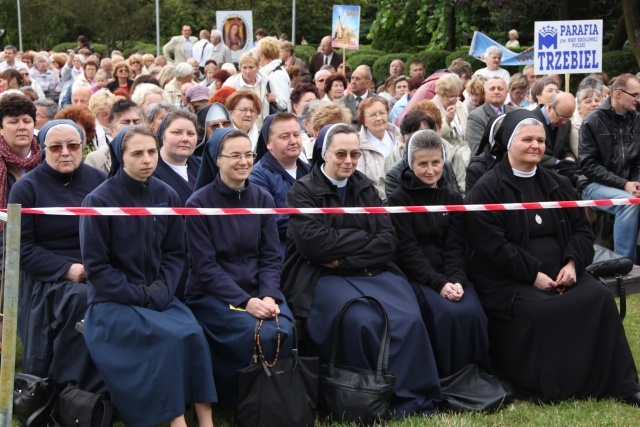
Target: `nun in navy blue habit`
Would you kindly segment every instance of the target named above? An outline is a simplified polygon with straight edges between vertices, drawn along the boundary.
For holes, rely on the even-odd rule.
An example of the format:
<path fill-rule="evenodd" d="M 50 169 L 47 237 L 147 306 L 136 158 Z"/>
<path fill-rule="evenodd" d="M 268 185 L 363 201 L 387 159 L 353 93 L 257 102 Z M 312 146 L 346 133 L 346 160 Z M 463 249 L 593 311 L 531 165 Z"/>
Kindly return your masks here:
<path fill-rule="evenodd" d="M 161 147 L 158 160 L 158 165 L 153 175 L 167 184 L 175 190 L 180 198 L 181 206 L 184 206 L 186 202 L 193 192 L 200 164 L 201 159 L 193 155 L 197 143 L 196 116 L 186 110 L 177 110 L 171 112 L 164 117 L 157 131 L 157 137 Z"/>
<path fill-rule="evenodd" d="M 476 363 L 486 370 L 490 369 L 487 318 L 472 284 L 468 281 L 465 273 L 466 245 L 466 234 L 463 213 L 459 212 L 396 214 L 391 216 L 398 238 L 397 252 L 399 264 L 414 288 L 432 344 L 440 377 L 444 378 L 458 372 L 467 364 Z M 446 155 L 440 136 L 432 130 L 421 130 L 412 134 L 407 144 L 408 166 L 402 171 L 399 186 L 389 197 L 389 206 L 463 205 L 462 196 L 446 185 L 443 176 Z"/>
<path fill-rule="evenodd" d="M 88 307 L 85 318 L 84 336 L 94 361 L 103 377 L 121 419 L 128 427 L 151 426 L 182 418 L 187 404 L 194 403 L 200 425 L 211 426 L 211 402 L 217 401 L 208 347 L 201 328 L 189 309 L 175 298 L 174 293 L 186 259 L 183 219 L 179 216 L 83 216 L 80 221 L 80 244 L 88 279 Z M 180 207 L 179 197 L 169 186 L 152 176 L 157 162 L 158 150 L 157 141 L 152 131 L 143 125 L 122 129 L 110 144 L 112 162 L 110 178 L 85 198 L 83 207 Z"/>
<path fill-rule="evenodd" d="M 302 141 L 298 118 L 290 113 L 281 113 L 276 115 L 271 115 L 266 118 L 261 131 L 256 148 L 257 154 L 256 163 L 249 178 L 251 182 L 263 188 L 273 196 L 276 207 L 286 207 L 286 197 L 293 183 L 310 172 L 310 165 L 299 158 L 302 147 Z M 277 215 L 277 224 L 283 260 L 286 250 L 286 236 L 289 220 L 289 215 Z M 277 117 L 275 124 L 282 123 L 284 138 L 274 134 L 272 140 L 268 139 L 273 120 Z M 298 128 L 292 127 L 293 122 L 298 123 Z"/>
<path fill-rule="evenodd" d="M 281 258 L 275 215 L 236 215 L 232 216 L 187 216 L 186 221 L 188 248 L 193 257 L 185 295 L 187 304 L 203 327 L 211 352 L 214 375 L 221 405 L 232 408 L 237 405 L 237 370 L 252 364 L 254 352 L 254 329 L 259 318 L 264 320 L 260 336 L 265 358 L 271 363 L 276 355 L 277 329 L 274 317 L 281 313 L 293 318 L 280 290 Z M 270 194 L 247 180 L 253 165 L 253 154 L 247 133 L 228 128 L 216 130 L 206 144 L 194 194 L 187 203 L 187 207 L 204 208 L 274 208 L 274 201 Z M 291 357 L 291 322 L 283 317 L 279 317 L 280 341 L 279 358 Z"/>
<path fill-rule="evenodd" d="M 24 346 L 23 372 L 42 377 L 48 377 L 61 386 L 72 382 L 85 391 L 104 392 L 106 388 L 90 356 L 82 335 L 76 331 L 75 324 L 83 319 L 87 307 L 86 276 L 81 259 L 78 226 L 80 217 L 72 216 L 23 215 L 21 229 L 21 277 L 19 299 L 19 333 Z M 9 196 L 9 203 L 19 203 L 23 208 L 46 207 L 79 207 L 85 197 L 106 179 L 106 174 L 82 163 L 83 131 L 71 120 L 57 120 L 49 122 L 39 131 L 38 140 L 45 156 L 44 161 L 32 171 L 16 182 Z"/>
<path fill-rule="evenodd" d="M 345 303 L 353 298 L 365 295 L 375 297 L 384 307 L 390 320 L 391 334 L 388 370 L 397 377 L 390 407 L 397 418 L 415 413 L 432 414 L 441 397 L 441 393 L 436 365 L 428 334 L 421 317 L 420 308 L 410 284 L 392 260 L 397 242 L 395 231 L 388 214 L 377 215 L 291 215 L 287 235 L 288 244 L 283 270 L 283 290 L 297 318 L 305 318 L 308 335 L 323 362 L 328 362 L 333 339 L 333 324 Z M 355 169 L 360 156 L 358 135 L 354 127 L 346 124 L 324 126 L 317 138 L 323 145 L 311 172 L 294 183 L 287 197 L 288 206 L 297 208 L 382 206 L 377 190 L 368 178 Z M 343 365 L 375 370 L 384 318 L 377 308 L 367 301 L 362 300 L 352 304 L 341 325 L 340 360 Z"/>

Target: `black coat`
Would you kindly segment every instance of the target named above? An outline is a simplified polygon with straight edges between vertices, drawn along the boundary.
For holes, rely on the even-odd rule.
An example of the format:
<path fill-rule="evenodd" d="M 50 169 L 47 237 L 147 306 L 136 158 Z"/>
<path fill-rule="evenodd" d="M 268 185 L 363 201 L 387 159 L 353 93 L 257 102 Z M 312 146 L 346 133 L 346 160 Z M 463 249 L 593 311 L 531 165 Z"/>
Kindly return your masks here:
<path fill-rule="evenodd" d="M 295 316 L 306 318 L 311 307 L 317 278 L 321 275 L 370 276 L 387 270 L 402 276 L 402 272 L 392 261 L 395 252 L 397 240 L 394 228 L 388 214 L 358 215 L 310 214 L 312 215 L 291 215 L 287 235 L 288 245 L 282 273 L 282 290 Z M 349 207 L 382 206 L 376 189 L 365 175 L 357 171 L 349 178 L 346 191 L 346 203 L 343 204 L 335 186 L 326 178 L 317 164 L 309 174 L 296 181 L 288 194 L 287 206 L 298 208 L 325 207 Z M 320 266 L 320 264 L 329 263 L 338 260 L 340 267 L 333 269 Z"/>
<path fill-rule="evenodd" d="M 580 168 L 585 177 L 581 177 L 579 183 L 580 189 L 592 182 L 614 188 L 623 189 L 627 181 L 640 181 L 640 115 L 636 112 L 631 112 L 620 117 L 611 106 L 610 97 L 594 111 L 585 118 L 580 128 L 579 135 L 579 148 Z"/>
<path fill-rule="evenodd" d="M 555 165 L 558 160 L 563 160 L 567 157 L 574 157 L 570 148 L 570 136 L 572 126 L 570 120 L 562 126 L 557 128 L 555 139 L 553 138 L 550 124 L 547 124 L 541 109 L 545 106 L 538 105 L 532 112 L 543 123 L 545 130 L 545 152 L 541 161 L 540 165 L 549 168 Z"/>
<path fill-rule="evenodd" d="M 447 282 L 464 284 L 466 280 L 465 267 L 465 252 L 466 242 L 463 213 L 459 212 L 396 214 L 390 215 L 398 237 L 397 253 L 399 265 L 410 280 L 429 286 L 439 292 Z M 442 177 L 438 184 L 438 188 L 429 187 L 417 178 L 413 171 L 407 168 L 401 174 L 401 184 L 389 198 L 389 206 L 463 205 L 462 196 L 449 188 L 442 186 Z"/>
<path fill-rule="evenodd" d="M 167 184 L 177 192 L 180 198 L 181 206 L 185 206 L 188 199 L 192 195 L 201 161 L 201 158 L 194 156 L 190 156 L 187 161 L 187 168 L 189 181 L 185 181 L 184 178 L 177 173 L 159 156 L 158 159 L 158 165 L 153 175 Z"/>
<path fill-rule="evenodd" d="M 472 250 L 468 271 L 469 278 L 475 285 L 484 308 L 488 315 L 506 319 L 511 319 L 511 308 L 518 286 L 532 286 L 541 267 L 540 261 L 528 252 L 529 230 L 525 210 L 515 211 L 482 211 L 465 214 L 467 228 Z M 557 239 L 563 253 L 563 266 L 571 259 L 575 260 L 576 272 L 579 276 L 592 261 L 594 253 L 592 231 L 583 209 L 572 208 L 570 209 L 552 209 Z M 518 188 L 507 156 L 505 154 L 501 163 L 482 176 L 465 200 L 465 204 L 510 203 L 523 203 L 523 197 Z M 535 178 L 544 195 L 544 201 L 575 200 L 577 196 L 568 179 L 544 168 L 538 167 Z"/>
<path fill-rule="evenodd" d="M 491 153 L 490 148 L 492 147 L 486 146 L 481 154 L 472 157 L 469 164 L 466 169 L 465 184 L 465 189 L 467 195 L 480 178 L 482 176 L 499 162 Z"/>

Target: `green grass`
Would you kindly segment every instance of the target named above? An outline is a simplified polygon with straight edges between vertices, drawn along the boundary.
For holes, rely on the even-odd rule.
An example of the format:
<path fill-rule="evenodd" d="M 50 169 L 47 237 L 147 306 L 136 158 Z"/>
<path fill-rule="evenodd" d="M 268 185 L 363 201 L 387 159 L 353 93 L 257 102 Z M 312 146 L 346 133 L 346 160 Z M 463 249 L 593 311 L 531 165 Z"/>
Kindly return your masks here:
<path fill-rule="evenodd" d="M 388 426 L 395 427 L 433 426 L 453 427 L 496 426 L 565 426 L 569 427 L 578 426 L 640 426 L 640 408 L 636 408 L 611 399 L 601 400 L 590 399 L 577 401 L 571 400 L 551 405 L 539 405 L 522 401 L 515 401 L 500 411 L 492 414 L 444 414 L 426 418 L 416 416 L 402 420 L 389 422 Z M 636 366 L 640 366 L 640 293 L 627 297 L 627 313 L 624 323 L 627 336 L 636 362 Z M 233 426 L 231 411 L 217 411 L 213 414 L 216 427 L 229 427 Z M 317 420 L 316 427 L 327 427 L 331 424 L 323 420 Z M 189 426 L 197 426 L 188 413 L 187 415 Z M 125 427 L 123 423 L 117 422 L 113 427 Z M 334 426 L 347 426 L 347 424 L 334 424 Z M 22 355 L 20 346 L 18 356 Z M 14 422 L 13 426 L 18 427 L 18 424 Z"/>

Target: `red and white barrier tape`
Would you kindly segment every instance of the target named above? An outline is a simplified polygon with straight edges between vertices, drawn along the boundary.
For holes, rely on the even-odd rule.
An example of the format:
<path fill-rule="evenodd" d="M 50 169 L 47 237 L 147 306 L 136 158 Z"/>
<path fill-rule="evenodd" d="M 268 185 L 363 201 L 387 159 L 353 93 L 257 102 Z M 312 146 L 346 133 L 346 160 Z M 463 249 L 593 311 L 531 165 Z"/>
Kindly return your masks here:
<path fill-rule="evenodd" d="M 621 205 L 640 204 L 640 198 L 631 198 L 627 199 L 615 199 L 564 201 L 521 203 L 493 204 L 459 205 L 409 206 L 367 207 L 306 208 L 197 208 L 137 207 L 132 208 L 122 207 L 107 207 L 97 208 L 75 207 L 58 207 L 22 208 L 21 212 L 25 214 L 94 216 L 140 216 L 163 215 L 238 215 L 261 214 L 286 214 L 290 215 L 303 214 L 384 214 L 440 212 L 491 211 L 572 208 L 587 207 L 599 207 Z"/>

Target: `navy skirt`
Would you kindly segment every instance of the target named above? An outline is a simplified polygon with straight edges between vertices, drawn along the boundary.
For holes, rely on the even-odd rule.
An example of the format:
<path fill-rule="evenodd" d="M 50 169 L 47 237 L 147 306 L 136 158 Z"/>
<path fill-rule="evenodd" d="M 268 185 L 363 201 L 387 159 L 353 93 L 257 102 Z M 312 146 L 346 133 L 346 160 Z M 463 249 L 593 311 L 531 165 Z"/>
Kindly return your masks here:
<path fill-rule="evenodd" d="M 473 285 L 468 282 L 464 284 L 464 293 L 460 301 L 451 301 L 445 298 L 432 288 L 412 281 L 411 283 L 418 299 L 434 352 L 440 378 L 446 377 L 459 371 L 466 365 L 472 363 L 477 364 L 486 370 L 490 372 L 488 329 L 488 321 Z"/>
<path fill-rule="evenodd" d="M 96 393 L 106 393 L 106 387 L 90 355 L 82 334 L 76 330 L 75 325 L 84 318 L 87 307 L 87 284 L 63 280 L 55 282 L 44 282 L 33 279 L 31 275 L 21 274 L 21 284 L 19 294 L 19 334 L 24 346 L 23 361 L 23 372 L 42 377 L 48 377 L 58 384 L 65 385 L 70 382 L 84 390 Z"/>
<path fill-rule="evenodd" d="M 184 304 L 173 298 L 164 311 L 160 312 L 136 306 L 132 306 L 111 302 L 90 304 L 85 319 L 84 336 L 94 361 L 103 377 L 121 420 L 129 427 L 148 427 L 167 422 L 183 414 L 188 403 L 216 402 L 217 398 L 211 366 L 209 350 L 201 328 L 192 314 Z"/>
<path fill-rule="evenodd" d="M 202 327 L 209 346 L 213 367 L 213 372 L 221 406 L 234 409 L 237 405 L 238 384 L 237 371 L 248 366 L 253 363 L 254 347 L 254 332 L 257 319 L 243 309 L 232 309 L 229 303 L 225 303 L 211 295 L 206 295 L 189 299 L 186 303 L 191 310 Z M 277 341 L 277 328 L 274 319 L 264 321 L 260 334 L 263 353 L 267 361 L 271 363 L 275 357 Z M 284 317 L 279 317 L 281 344 L 279 359 L 292 358 L 292 323 Z M 293 319 L 293 315 L 282 296 L 283 301 L 279 306 L 281 313 Z"/>
<path fill-rule="evenodd" d="M 421 317 L 420 308 L 410 284 L 403 278 L 388 272 L 372 277 L 321 276 L 316 283 L 313 301 L 306 325 L 309 337 L 324 364 L 328 363 L 333 339 L 333 326 L 336 318 L 346 302 L 356 297 L 365 295 L 374 297 L 381 303 L 387 312 L 390 324 L 391 334 L 388 369 L 396 378 L 391 408 L 396 418 L 416 413 L 432 414 L 442 397 L 435 360 L 429 337 Z M 378 308 L 365 300 L 355 302 L 345 314 L 341 324 L 341 339 L 339 344 L 338 363 L 353 367 L 375 370 L 383 325 L 383 318 Z"/>

